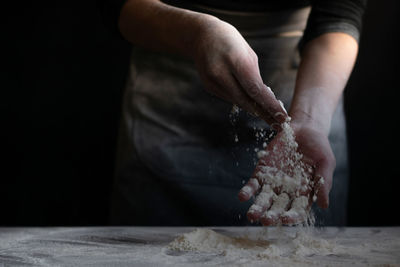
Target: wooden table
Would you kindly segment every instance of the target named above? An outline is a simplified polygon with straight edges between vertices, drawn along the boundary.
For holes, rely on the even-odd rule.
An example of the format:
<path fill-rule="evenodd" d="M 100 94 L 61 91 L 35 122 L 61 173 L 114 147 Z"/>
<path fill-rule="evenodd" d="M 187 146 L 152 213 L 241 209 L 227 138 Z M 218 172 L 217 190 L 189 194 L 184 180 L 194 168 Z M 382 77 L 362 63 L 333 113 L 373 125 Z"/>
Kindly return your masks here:
<path fill-rule="evenodd" d="M 190 227 L 84 227 L 6 228 L 2 227 L 0 231 L 0 266 L 89 266 L 223 266 L 272 266 L 283 265 L 292 266 L 296 265 L 337 266 L 387 264 L 386 266 L 400 266 L 400 227 L 370 228 L 337 228 L 331 227 L 318 229 L 314 235 L 329 241 L 335 240 L 336 244 L 342 248 L 341 252 L 321 255 L 317 252 L 297 260 L 290 255 L 286 255 L 279 258 L 263 258 L 252 256 L 236 256 L 230 257 L 220 251 L 172 251 L 166 246 L 180 234 L 189 232 L 195 229 Z M 254 238 L 265 232 L 265 228 L 257 227 L 210 227 L 215 231 L 226 236 L 235 237 L 246 234 L 250 238 Z M 266 237 L 271 243 L 278 242 L 282 235 L 293 236 L 299 229 L 295 227 L 284 227 L 282 228 L 269 228 Z"/>

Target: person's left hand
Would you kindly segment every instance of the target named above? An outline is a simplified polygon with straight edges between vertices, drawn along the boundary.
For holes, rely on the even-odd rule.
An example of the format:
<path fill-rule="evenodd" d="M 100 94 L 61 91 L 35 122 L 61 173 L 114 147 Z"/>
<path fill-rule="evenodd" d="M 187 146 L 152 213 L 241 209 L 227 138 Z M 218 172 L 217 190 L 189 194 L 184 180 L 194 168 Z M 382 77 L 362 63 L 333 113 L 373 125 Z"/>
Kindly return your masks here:
<path fill-rule="evenodd" d="M 280 139 L 281 132 L 269 143 L 266 149 L 267 155 L 261 157 L 256 167 L 252 178 L 248 182 L 240 191 L 238 196 L 240 201 L 246 201 L 255 196 L 255 202 L 248 211 L 247 216 L 250 221 L 259 221 L 264 225 L 289 224 L 298 224 L 307 219 L 306 214 L 299 214 L 295 212 L 286 212 L 296 205 L 303 205 L 305 212 L 309 212 L 314 194 L 317 196 L 317 204 L 322 208 L 327 208 L 329 205 L 329 192 L 331 188 L 333 172 L 335 167 L 335 159 L 326 134 L 312 125 L 296 124 L 294 121 L 291 125 L 298 145 L 298 151 L 304 155 L 302 159 L 303 163 L 311 166 L 309 173 L 311 180 L 310 187 L 304 180 L 298 188 L 298 195 L 291 193 L 284 192 L 279 188 L 269 186 L 272 181 L 264 181 L 256 176 L 263 166 L 274 167 L 290 174 L 291 167 L 281 163 L 286 161 L 283 151 L 285 146 Z M 277 210 L 273 208 L 274 204 L 285 207 L 283 210 Z"/>

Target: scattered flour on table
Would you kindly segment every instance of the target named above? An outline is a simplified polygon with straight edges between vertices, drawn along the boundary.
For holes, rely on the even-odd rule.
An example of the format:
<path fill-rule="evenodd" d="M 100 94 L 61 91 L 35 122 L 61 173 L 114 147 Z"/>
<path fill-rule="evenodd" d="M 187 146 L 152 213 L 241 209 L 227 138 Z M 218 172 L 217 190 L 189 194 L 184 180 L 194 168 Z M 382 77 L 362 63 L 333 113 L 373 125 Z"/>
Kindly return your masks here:
<path fill-rule="evenodd" d="M 254 228 L 250 227 L 239 231 L 234 230 L 198 228 L 177 237 L 162 250 L 166 261 L 176 266 L 181 263 L 185 266 L 189 265 L 194 266 L 316 266 L 400 266 L 400 241 L 394 231 L 385 233 L 384 231 L 373 229 L 367 232 L 363 229 L 351 229 L 329 228 L 317 229 L 313 227 L 274 227 Z"/>
<path fill-rule="evenodd" d="M 276 239 L 268 239 L 268 234 L 262 233 L 257 237 L 251 238 L 247 236 L 237 237 L 233 237 L 221 234 L 210 229 L 200 228 L 190 232 L 179 236 L 168 245 L 168 249 L 173 251 L 207 253 L 214 253 L 228 258 L 234 261 L 239 259 L 262 262 L 268 259 L 270 263 L 278 264 L 298 262 L 310 263 L 309 256 L 317 255 L 324 256 L 334 254 L 339 248 L 333 240 L 328 241 L 314 236 L 309 230 L 303 229 L 292 235 L 282 233 L 282 238 Z"/>

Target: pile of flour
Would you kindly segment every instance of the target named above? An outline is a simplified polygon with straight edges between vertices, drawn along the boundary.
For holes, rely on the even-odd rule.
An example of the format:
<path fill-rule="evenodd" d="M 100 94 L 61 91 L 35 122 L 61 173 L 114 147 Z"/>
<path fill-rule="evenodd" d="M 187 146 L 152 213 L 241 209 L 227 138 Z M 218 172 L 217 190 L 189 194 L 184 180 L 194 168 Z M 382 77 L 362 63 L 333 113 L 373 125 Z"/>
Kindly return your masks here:
<path fill-rule="evenodd" d="M 220 251 L 227 251 L 248 249 L 252 249 L 260 247 L 265 247 L 269 243 L 262 240 L 252 240 L 245 237 L 231 237 L 220 234 L 210 229 L 204 228 L 198 228 L 192 232 L 184 234 L 178 237 L 172 242 L 169 244 L 169 248 L 173 250 L 186 251 L 201 251 L 205 252 Z"/>
<path fill-rule="evenodd" d="M 328 241 L 314 236 L 310 229 L 302 229 L 291 235 L 284 233 L 278 239 L 272 238 L 268 238 L 268 234 L 264 232 L 253 238 L 247 236 L 237 237 L 233 237 L 221 234 L 206 228 L 200 228 L 190 232 L 179 236 L 168 245 L 168 249 L 174 251 L 197 253 L 212 253 L 224 257 L 229 261 L 236 261 L 240 259 L 241 261 L 262 262 L 268 259 L 269 263 L 278 264 L 306 263 L 310 263 L 310 256 L 324 256 L 336 253 L 340 248 L 333 240 Z"/>

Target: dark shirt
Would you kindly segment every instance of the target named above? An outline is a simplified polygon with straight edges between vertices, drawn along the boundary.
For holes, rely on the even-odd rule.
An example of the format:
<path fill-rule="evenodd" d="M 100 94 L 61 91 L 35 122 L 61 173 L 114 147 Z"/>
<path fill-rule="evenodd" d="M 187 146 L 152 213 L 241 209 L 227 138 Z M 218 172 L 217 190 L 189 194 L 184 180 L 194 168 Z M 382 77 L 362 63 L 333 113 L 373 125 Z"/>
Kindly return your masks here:
<path fill-rule="evenodd" d="M 367 0 L 223 0 L 219 1 L 211 0 L 195 0 L 187 1 L 171 0 L 165 2 L 178 5 L 184 3 L 198 4 L 209 7 L 235 11 L 257 12 L 264 11 L 272 11 L 299 8 L 311 5 L 312 7 L 311 11 L 304 34 L 299 46 L 302 48 L 304 44 L 322 34 L 330 32 L 342 32 L 353 36 L 358 42 L 362 26 L 362 17 L 366 7 Z M 111 26 L 114 31 L 118 31 L 117 24 L 120 11 L 126 0 L 98 0 L 107 24 Z"/>

